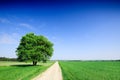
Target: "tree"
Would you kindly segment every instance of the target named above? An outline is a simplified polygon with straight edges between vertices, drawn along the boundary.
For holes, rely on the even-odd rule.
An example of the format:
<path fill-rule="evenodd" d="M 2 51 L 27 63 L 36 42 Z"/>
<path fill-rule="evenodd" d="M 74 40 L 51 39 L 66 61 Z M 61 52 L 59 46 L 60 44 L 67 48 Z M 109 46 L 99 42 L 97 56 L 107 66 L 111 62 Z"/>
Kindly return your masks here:
<path fill-rule="evenodd" d="M 33 62 L 33 65 L 37 65 L 37 62 L 40 61 L 47 62 L 45 61 L 49 60 L 53 53 L 53 43 L 52 43 L 45 37 L 41 35 L 36 35 L 33 33 L 29 33 L 25 35 L 25 37 L 24 35 L 20 41 L 20 43 L 16 51 L 17 52 L 18 60 L 21 61 L 28 61 L 28 60 Z"/>

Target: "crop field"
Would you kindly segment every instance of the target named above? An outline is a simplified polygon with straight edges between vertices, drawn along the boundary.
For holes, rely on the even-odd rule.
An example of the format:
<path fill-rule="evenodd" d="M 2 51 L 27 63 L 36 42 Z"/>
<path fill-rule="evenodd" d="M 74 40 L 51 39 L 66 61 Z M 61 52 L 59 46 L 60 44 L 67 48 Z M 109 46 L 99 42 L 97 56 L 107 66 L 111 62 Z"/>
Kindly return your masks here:
<path fill-rule="evenodd" d="M 33 78 L 37 75 L 44 71 L 54 63 L 55 62 L 42 63 L 38 63 L 38 66 L 32 66 L 32 63 L 28 63 L 18 62 L 4 61 L 0 61 L 0 80 L 29 80 Z"/>
<path fill-rule="evenodd" d="M 90 62 L 86 61 L 60 61 L 60 65 L 62 70 L 63 80 L 120 80 L 120 62 L 104 61 L 105 62 L 99 61 L 88 61 Z"/>

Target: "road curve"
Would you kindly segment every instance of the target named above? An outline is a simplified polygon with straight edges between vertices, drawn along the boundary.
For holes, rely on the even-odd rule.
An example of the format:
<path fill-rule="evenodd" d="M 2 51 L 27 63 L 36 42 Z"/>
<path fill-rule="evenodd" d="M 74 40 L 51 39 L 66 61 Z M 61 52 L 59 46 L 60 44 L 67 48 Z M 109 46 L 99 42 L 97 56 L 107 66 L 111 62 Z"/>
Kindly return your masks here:
<path fill-rule="evenodd" d="M 44 72 L 39 75 L 33 79 L 31 80 L 63 80 L 62 75 L 61 69 L 58 63 L 58 61 L 56 62 L 49 68 Z"/>

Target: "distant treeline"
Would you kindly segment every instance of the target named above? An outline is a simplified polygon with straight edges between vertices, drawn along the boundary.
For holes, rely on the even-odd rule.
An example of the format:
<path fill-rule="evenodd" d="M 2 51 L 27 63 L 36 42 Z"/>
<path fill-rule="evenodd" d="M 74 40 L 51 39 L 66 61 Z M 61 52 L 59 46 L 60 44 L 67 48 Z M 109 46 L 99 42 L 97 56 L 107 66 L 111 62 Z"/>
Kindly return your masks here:
<path fill-rule="evenodd" d="M 75 62 L 79 61 L 77 62 L 81 61 L 92 62 L 93 61 L 100 62 L 113 61 L 118 61 L 119 63 L 120 60 L 57 60 L 60 61 L 77 61 Z"/>
<path fill-rule="evenodd" d="M 17 58 L 12 58 L 0 57 L 0 61 L 17 61 Z"/>

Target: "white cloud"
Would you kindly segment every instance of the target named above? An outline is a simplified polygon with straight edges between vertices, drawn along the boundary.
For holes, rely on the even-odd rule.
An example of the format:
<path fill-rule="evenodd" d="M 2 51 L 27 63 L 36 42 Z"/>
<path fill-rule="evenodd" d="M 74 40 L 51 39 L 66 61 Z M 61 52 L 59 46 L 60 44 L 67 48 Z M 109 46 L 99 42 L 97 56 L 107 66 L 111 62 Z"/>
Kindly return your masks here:
<path fill-rule="evenodd" d="M 33 29 L 33 27 L 29 24 L 25 23 L 21 23 L 18 25 L 25 27 L 29 29 Z"/>
<path fill-rule="evenodd" d="M 10 21 L 9 20 L 4 18 L 0 18 L 0 23 L 10 23 Z"/>
<path fill-rule="evenodd" d="M 17 33 L 14 33 L 10 34 L 4 34 L 0 35 L 1 36 L 0 39 L 0 44 L 17 44 L 19 41 L 19 35 Z"/>
<path fill-rule="evenodd" d="M 27 29 L 36 30 L 33 26 L 27 23 L 21 23 L 19 22 L 15 23 L 6 18 L 0 18 L 0 23 L 9 24 L 16 26 L 19 26 L 27 28 Z M 43 24 L 42 26 L 44 26 Z"/>

